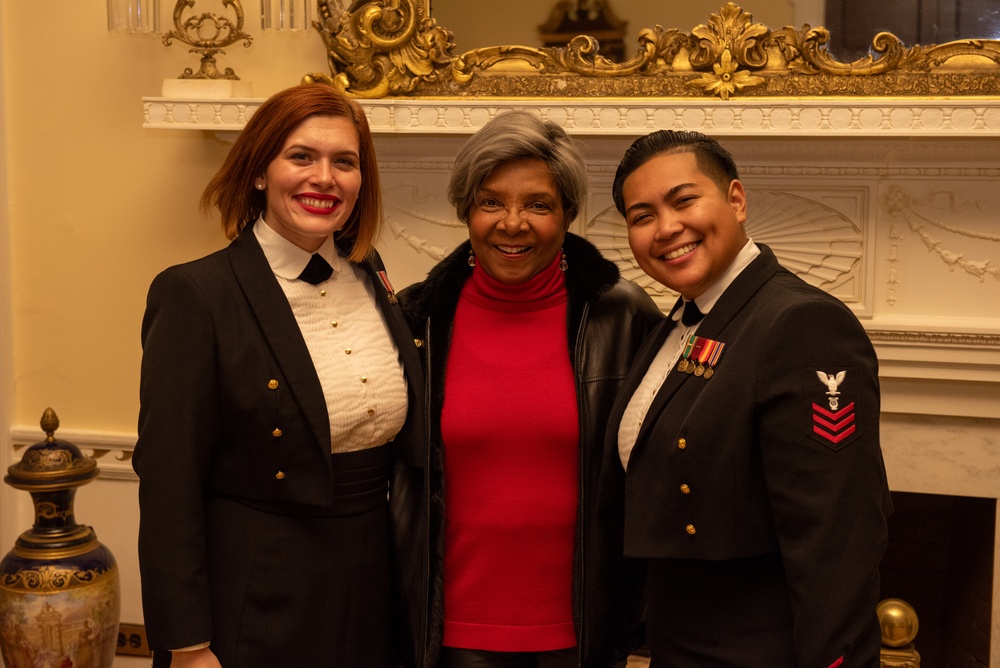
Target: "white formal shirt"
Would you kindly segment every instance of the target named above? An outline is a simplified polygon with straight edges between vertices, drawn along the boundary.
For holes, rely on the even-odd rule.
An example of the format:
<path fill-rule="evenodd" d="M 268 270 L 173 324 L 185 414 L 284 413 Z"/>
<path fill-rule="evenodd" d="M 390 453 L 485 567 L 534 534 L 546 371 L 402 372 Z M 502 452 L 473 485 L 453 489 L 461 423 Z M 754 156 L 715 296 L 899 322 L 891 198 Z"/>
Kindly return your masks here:
<path fill-rule="evenodd" d="M 631 453 L 646 415 L 651 404 L 668 375 L 674 368 L 690 336 L 697 331 L 697 324 L 689 327 L 679 323 L 683 309 L 679 307 L 671 317 L 677 323 L 665 340 L 633 395 L 623 415 L 618 434 L 618 448 L 623 467 L 627 469 Z M 716 282 L 694 300 L 697 307 L 706 316 L 731 283 L 760 253 L 759 248 L 749 238 L 730 266 Z"/>
<path fill-rule="evenodd" d="M 375 447 L 392 440 L 402 427 L 407 413 L 407 386 L 399 353 L 380 309 L 376 307 L 375 287 L 366 272 L 342 257 L 330 236 L 317 251 L 334 268 L 331 277 L 316 286 L 297 278 L 313 255 L 283 238 L 261 219 L 254 226 L 254 233 L 290 305 L 306 344 L 324 393 L 330 422 L 331 447 L 333 452 L 350 452 Z"/>

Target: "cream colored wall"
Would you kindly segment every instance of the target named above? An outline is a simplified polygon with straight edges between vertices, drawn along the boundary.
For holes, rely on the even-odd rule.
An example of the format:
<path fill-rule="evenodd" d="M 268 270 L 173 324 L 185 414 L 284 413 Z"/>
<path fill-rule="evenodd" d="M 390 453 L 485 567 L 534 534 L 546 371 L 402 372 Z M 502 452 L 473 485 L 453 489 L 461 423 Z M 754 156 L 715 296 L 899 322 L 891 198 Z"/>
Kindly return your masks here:
<path fill-rule="evenodd" d="M 107 33 L 104 0 L 50 2 L 0 1 L 0 334 L 0 427 L 4 435 L 0 471 L 19 457 L 7 436 L 13 431 L 42 434 L 37 424 L 45 407 L 52 406 L 61 418 L 61 430 L 134 438 L 138 406 L 139 332 L 146 291 L 153 276 L 168 265 L 197 258 L 227 243 L 215 222 L 197 212 L 199 191 L 221 162 L 229 147 L 209 133 L 142 129 L 142 96 L 159 96 L 162 78 L 178 76 L 185 67 L 197 67 L 198 59 L 181 43 L 166 48 L 157 37 Z M 123 582 L 122 621 L 142 622 L 135 543 L 138 521 L 135 483 L 103 477 L 78 490 L 76 520 L 92 526 L 117 557 Z M 264 34 L 249 19 L 245 29 L 255 37 L 252 47 L 232 46 L 218 61 L 254 83 L 254 95 L 260 98 L 299 81 L 306 72 L 327 70 L 322 42 L 316 34 Z M 17 535 L 32 525 L 30 495 L 0 484 L 0 556 L 10 550 Z M 221 3 L 199 0 L 198 11 L 221 11 Z M 148 660 L 119 658 L 116 667 L 148 665 Z M 256 13 L 256 0 L 245 0 L 248 18 Z"/>
<path fill-rule="evenodd" d="M 10 286 L 11 282 L 9 239 L 9 195 L 7 187 L 8 179 L 6 71 L 7 55 L 5 32 L 5 8 L 0 1 L 0 71 L 0 432 L 3 446 L 0 461 L 6 471 L 8 460 L 7 436 L 13 417 L 13 360 L 11 338 Z M 16 491 L 6 485 L 0 485 L 0 552 L 6 552 L 9 539 L 16 535 L 17 527 L 16 520 L 19 503 Z"/>
<path fill-rule="evenodd" d="M 10 62 L 6 82 L 9 176 L 9 219 L 16 425 L 35 425 L 46 406 L 54 406 L 66 428 L 133 433 L 138 402 L 139 329 L 146 289 L 153 275 L 168 265 L 200 256 L 226 242 L 213 221 L 200 215 L 196 207 L 200 190 L 224 157 L 228 146 L 201 132 L 166 132 L 142 129 L 141 96 L 159 95 L 161 80 L 198 63 L 183 43 L 166 47 L 155 37 L 107 33 L 104 1 L 90 0 L 74 3 L 7 2 L 3 43 Z M 253 25 L 245 27 L 256 38 L 252 48 L 229 47 L 219 65 L 232 66 L 242 78 L 254 81 L 254 96 L 264 96 L 298 81 L 306 71 L 325 70 L 323 45 L 316 34 L 266 35 Z"/>

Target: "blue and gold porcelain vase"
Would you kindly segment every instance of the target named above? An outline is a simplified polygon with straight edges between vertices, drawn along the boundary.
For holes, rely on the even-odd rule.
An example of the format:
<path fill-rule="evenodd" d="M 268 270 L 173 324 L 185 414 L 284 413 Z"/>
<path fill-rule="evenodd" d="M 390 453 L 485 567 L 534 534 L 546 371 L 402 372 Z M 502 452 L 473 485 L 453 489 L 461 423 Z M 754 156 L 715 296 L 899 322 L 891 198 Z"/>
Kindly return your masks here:
<path fill-rule="evenodd" d="M 76 490 L 99 475 L 96 462 L 82 453 L 76 445 L 54 438 L 59 422 L 55 412 L 48 408 L 40 421 L 47 438 L 27 449 L 18 463 L 9 467 L 4 481 L 15 488 L 28 491 L 33 499 L 35 519 L 33 527 L 19 536 L 13 548 L 0 562 L 0 651 L 7 668 L 111 668 L 116 649 L 120 603 L 119 571 L 112 553 L 98 541 L 92 527 L 76 524 L 73 507 Z"/>

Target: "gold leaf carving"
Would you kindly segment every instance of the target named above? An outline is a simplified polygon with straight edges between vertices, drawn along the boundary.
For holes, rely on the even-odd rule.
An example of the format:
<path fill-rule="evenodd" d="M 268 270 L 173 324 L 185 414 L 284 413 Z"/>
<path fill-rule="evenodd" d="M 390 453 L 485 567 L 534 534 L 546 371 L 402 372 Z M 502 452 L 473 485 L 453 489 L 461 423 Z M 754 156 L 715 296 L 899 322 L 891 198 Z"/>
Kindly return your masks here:
<path fill-rule="evenodd" d="M 657 26 L 642 28 L 637 35 L 635 55 L 620 63 L 603 56 L 598 39 L 582 34 L 563 47 L 490 46 L 455 55 L 453 34 L 431 17 L 427 0 L 373 0 L 353 3 L 354 9 L 345 9 L 341 0 L 320 0 L 321 21 L 315 24 L 326 46 L 330 73 L 306 74 L 305 81 L 324 81 L 355 97 L 417 96 L 580 97 L 700 97 L 848 95 L 855 96 L 1000 95 L 1000 40 L 963 40 L 937 45 L 907 47 L 891 33 L 881 32 L 873 38 L 871 55 L 852 62 L 840 62 L 828 51 L 829 31 L 822 27 L 786 27 L 773 31 L 752 20 L 752 15 L 730 1 L 689 33 Z"/>

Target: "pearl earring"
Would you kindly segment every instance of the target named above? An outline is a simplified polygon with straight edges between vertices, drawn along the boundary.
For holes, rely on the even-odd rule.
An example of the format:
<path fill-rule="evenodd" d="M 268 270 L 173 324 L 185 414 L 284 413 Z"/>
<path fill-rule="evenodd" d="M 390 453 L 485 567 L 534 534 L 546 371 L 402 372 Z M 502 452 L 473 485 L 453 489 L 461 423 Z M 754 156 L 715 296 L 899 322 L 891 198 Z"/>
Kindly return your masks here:
<path fill-rule="evenodd" d="M 259 190 L 264 190 L 266 185 L 262 182 L 256 182 L 255 187 Z"/>

